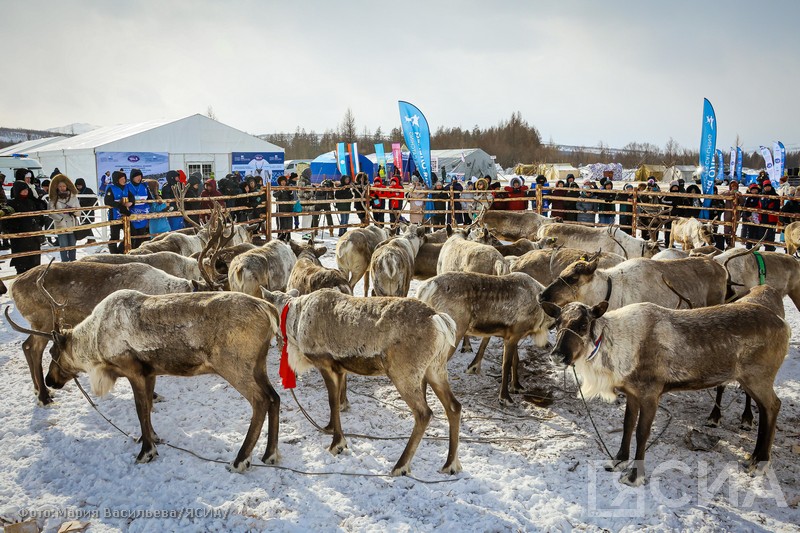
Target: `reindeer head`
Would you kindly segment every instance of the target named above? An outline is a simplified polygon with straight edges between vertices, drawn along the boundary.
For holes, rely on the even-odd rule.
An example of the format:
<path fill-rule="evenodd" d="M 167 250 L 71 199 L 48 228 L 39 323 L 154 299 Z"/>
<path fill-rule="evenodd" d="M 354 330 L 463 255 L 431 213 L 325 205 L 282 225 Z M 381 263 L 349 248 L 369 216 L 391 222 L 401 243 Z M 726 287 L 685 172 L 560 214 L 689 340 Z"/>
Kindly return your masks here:
<path fill-rule="evenodd" d="M 555 360 L 567 366 L 574 364 L 579 358 L 588 356 L 594 348 L 595 340 L 593 330 L 594 321 L 605 313 L 608 307 L 608 302 L 603 301 L 593 307 L 577 302 L 570 303 L 563 308 L 548 302 L 542 302 L 542 308 L 546 314 L 555 319 L 556 340 L 550 356 Z"/>
<path fill-rule="evenodd" d="M 651 258 L 661 251 L 662 245 L 664 244 L 663 241 L 657 241 L 649 240 L 645 242 L 642 257 L 647 258 Z"/>
<path fill-rule="evenodd" d="M 570 302 L 577 301 L 582 301 L 584 297 L 584 290 L 592 280 L 598 265 L 601 252 L 597 252 L 591 256 L 577 261 L 567 266 L 561 273 L 538 297 L 540 303 L 547 302 L 558 305 L 564 305 Z"/>
<path fill-rule="evenodd" d="M 713 220 L 705 224 L 700 227 L 700 239 L 707 245 L 714 245 L 714 236 L 716 233 L 716 224 L 719 217 L 715 217 Z"/>

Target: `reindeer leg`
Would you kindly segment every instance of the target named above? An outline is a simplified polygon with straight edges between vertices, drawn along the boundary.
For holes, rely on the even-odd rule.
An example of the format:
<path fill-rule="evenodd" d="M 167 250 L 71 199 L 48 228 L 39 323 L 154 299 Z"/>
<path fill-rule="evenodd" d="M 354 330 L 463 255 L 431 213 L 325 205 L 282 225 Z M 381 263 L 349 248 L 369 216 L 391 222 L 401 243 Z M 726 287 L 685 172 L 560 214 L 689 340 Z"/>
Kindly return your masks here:
<path fill-rule="evenodd" d="M 369 296 L 370 278 L 370 271 L 368 268 L 364 273 L 364 297 Z"/>
<path fill-rule="evenodd" d="M 156 401 L 157 396 L 154 391 L 156 380 L 156 375 L 149 375 L 145 377 L 145 383 L 147 390 L 149 400 L 149 404 L 150 412 L 152 412 L 152 405 Z M 155 432 L 151 424 L 151 436 L 154 443 L 161 443 L 162 441 Z"/>
<path fill-rule="evenodd" d="M 713 408 L 706 423 L 706 427 L 719 427 L 721 418 L 721 404 L 725 387 L 724 385 L 721 385 L 716 388 L 716 394 L 715 403 Z"/>
<path fill-rule="evenodd" d="M 753 415 L 751 405 L 752 401 L 750 395 L 746 393 L 745 404 L 744 410 L 742 415 L 741 420 L 740 428 L 747 431 L 751 430 L 753 427 Z"/>
<path fill-rule="evenodd" d="M 30 335 L 23 343 L 22 347 L 29 369 L 38 399 L 38 404 L 41 406 L 49 405 L 53 401 L 45 382 L 42 362 L 44 350 L 49 342 L 46 338 Z"/>
<path fill-rule="evenodd" d="M 514 403 L 509 393 L 509 383 L 513 358 L 513 353 L 514 345 L 512 339 L 504 339 L 504 347 L 502 363 L 501 386 L 499 398 L 501 405 L 508 406 Z"/>
<path fill-rule="evenodd" d="M 462 340 L 461 351 L 461 353 L 473 352 L 470 339 L 470 337 L 465 335 Z"/>
<path fill-rule="evenodd" d="M 447 474 L 456 474 L 462 470 L 458 455 L 460 425 L 461 405 L 454 396 L 449 384 L 446 366 L 446 361 L 442 362 L 435 362 L 427 369 L 426 378 L 432 389 L 443 406 L 449 425 L 449 447 L 446 462 L 440 472 Z"/>
<path fill-rule="evenodd" d="M 775 393 L 772 384 L 773 379 L 766 379 L 762 378 L 765 384 L 757 383 L 742 384 L 746 391 L 755 401 L 759 411 L 759 421 L 755 448 L 751 456 L 743 465 L 746 471 L 751 473 L 759 469 L 759 462 L 766 466 L 770 459 L 772 445 L 774 440 L 777 417 L 781 404 L 780 400 Z"/>
<path fill-rule="evenodd" d="M 147 463 L 153 460 L 158 454 L 153 437 L 154 433 L 152 426 L 150 417 L 152 405 L 152 394 L 148 389 L 146 381 L 147 377 L 140 375 L 134 375 L 132 376 L 126 376 L 132 388 L 138 417 L 140 422 L 142 446 L 136 460 L 137 463 Z"/>
<path fill-rule="evenodd" d="M 519 345 L 519 340 L 513 347 L 513 357 L 511 367 L 511 383 L 509 387 L 510 392 L 515 393 L 519 393 L 525 391 L 524 387 L 520 383 L 518 370 L 519 362 L 519 353 L 518 349 Z"/>
<path fill-rule="evenodd" d="M 340 399 L 339 398 L 340 406 L 340 411 L 343 412 L 350 410 L 350 404 L 347 398 L 347 378 L 345 373 L 341 380 L 339 389 Z"/>
<path fill-rule="evenodd" d="M 645 483 L 646 478 L 644 461 L 647 443 L 651 430 L 652 425 L 657 411 L 659 396 L 652 394 L 644 398 L 640 399 L 640 409 L 639 418 L 636 431 L 636 452 L 633 464 L 629 469 L 625 471 L 620 479 L 622 483 L 633 486 L 639 486 Z"/>
<path fill-rule="evenodd" d="M 427 403 L 426 396 L 427 385 L 424 379 L 416 380 L 413 376 L 405 375 L 398 376 L 391 372 L 386 371 L 390 378 L 395 385 L 400 395 L 412 411 L 415 421 L 413 431 L 405 448 L 391 472 L 392 476 L 406 475 L 411 472 L 410 463 L 429 423 L 432 416 L 432 412 Z"/>
<path fill-rule="evenodd" d="M 619 450 L 613 460 L 609 460 L 605 467 L 606 471 L 617 471 L 621 470 L 626 466 L 629 459 L 630 447 L 632 435 L 639 415 L 640 405 L 637 397 L 627 393 L 626 398 L 626 405 L 623 428 L 623 434 Z"/>
<path fill-rule="evenodd" d="M 333 455 L 337 455 L 347 448 L 347 444 L 341 426 L 339 397 L 340 399 L 340 383 L 344 378 L 344 373 L 327 367 L 321 367 L 320 371 L 325 382 L 328 394 L 330 410 L 330 420 L 325 429 L 329 431 L 333 430 L 333 437 L 331 445 L 328 449 Z"/>
<path fill-rule="evenodd" d="M 490 340 L 490 337 L 484 337 L 481 341 L 478 351 L 475 357 L 472 362 L 468 366 L 466 372 L 469 374 L 481 374 L 481 368 L 482 360 L 485 354 L 486 349 Z M 465 343 L 469 342 L 467 337 L 464 337 Z M 464 345 L 462 343 L 462 354 L 464 350 Z M 471 345 L 470 350 L 471 352 Z"/>

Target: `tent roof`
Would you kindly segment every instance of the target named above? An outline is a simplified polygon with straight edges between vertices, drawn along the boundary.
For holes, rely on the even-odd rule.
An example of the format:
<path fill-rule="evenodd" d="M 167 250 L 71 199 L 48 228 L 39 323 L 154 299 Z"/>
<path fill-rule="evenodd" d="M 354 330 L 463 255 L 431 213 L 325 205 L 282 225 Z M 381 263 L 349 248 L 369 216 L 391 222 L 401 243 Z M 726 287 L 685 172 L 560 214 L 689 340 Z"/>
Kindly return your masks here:
<path fill-rule="evenodd" d="M 85 150 L 92 150 L 108 147 L 108 151 L 125 151 L 117 146 L 108 146 L 120 141 L 132 141 L 136 137 L 136 145 L 148 144 L 148 147 L 133 146 L 129 149 L 140 151 L 169 151 L 173 153 L 189 152 L 260 151 L 283 152 L 283 148 L 199 114 L 194 114 L 183 118 L 152 121 L 103 127 L 74 137 L 69 137 L 42 147 L 38 152 Z M 218 146 L 218 149 L 209 149 L 208 146 Z"/>
<path fill-rule="evenodd" d="M 66 136 L 56 136 L 51 137 L 29 140 L 1 149 L 0 150 L 0 156 L 7 156 L 15 154 L 23 154 L 34 151 L 34 150 L 39 151 L 43 146 L 66 139 Z"/>

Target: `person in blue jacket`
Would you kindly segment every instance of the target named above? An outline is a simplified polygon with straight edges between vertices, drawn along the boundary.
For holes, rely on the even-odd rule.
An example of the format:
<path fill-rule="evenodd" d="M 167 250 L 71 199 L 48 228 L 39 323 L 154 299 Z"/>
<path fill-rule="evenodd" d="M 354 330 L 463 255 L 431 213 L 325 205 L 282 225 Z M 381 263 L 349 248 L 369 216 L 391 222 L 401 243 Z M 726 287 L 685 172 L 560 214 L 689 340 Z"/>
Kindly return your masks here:
<path fill-rule="evenodd" d="M 146 200 L 152 200 L 148 186 L 143 181 L 143 174 L 141 170 L 134 168 L 130 174 L 130 181 L 127 185 L 128 192 L 134 196 L 134 204 L 129 208 L 132 215 L 150 214 L 150 204 Z M 148 235 L 149 220 L 131 220 L 131 249 L 137 249 L 145 239 L 141 238 Z"/>
<path fill-rule="evenodd" d="M 159 193 L 158 185 L 158 181 L 153 179 L 144 180 L 149 190 L 150 196 L 156 201 L 150 205 L 150 213 L 158 213 L 175 209 L 164 202 Z M 165 233 L 171 230 L 168 218 L 155 218 L 149 220 L 149 233 L 151 237 L 161 233 Z"/>
<path fill-rule="evenodd" d="M 128 190 L 126 185 L 127 177 L 123 171 L 114 171 L 112 174 L 112 179 L 106 190 L 104 198 L 104 204 L 113 208 L 109 212 L 109 220 L 114 221 L 130 214 L 130 208 L 134 205 L 135 201 L 134 195 Z M 122 229 L 122 224 L 110 225 L 110 240 L 115 241 L 121 239 Z M 124 242 L 118 243 L 109 243 L 109 250 L 111 254 L 119 254 L 124 253 Z"/>

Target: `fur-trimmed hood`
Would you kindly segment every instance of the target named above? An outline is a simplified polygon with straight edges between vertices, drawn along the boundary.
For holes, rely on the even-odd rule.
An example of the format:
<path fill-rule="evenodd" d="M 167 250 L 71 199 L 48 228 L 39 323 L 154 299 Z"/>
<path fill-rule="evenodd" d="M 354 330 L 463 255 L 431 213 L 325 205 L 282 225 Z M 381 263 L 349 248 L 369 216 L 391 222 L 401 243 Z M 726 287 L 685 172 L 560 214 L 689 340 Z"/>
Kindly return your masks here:
<path fill-rule="evenodd" d="M 66 183 L 68 191 L 73 195 L 77 196 L 78 192 L 73 182 L 66 176 L 62 174 L 56 174 L 52 179 L 49 189 L 49 199 L 52 205 L 54 204 L 57 198 L 58 185 L 63 182 Z"/>

